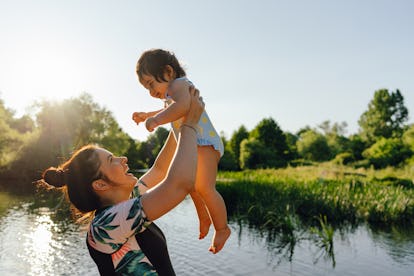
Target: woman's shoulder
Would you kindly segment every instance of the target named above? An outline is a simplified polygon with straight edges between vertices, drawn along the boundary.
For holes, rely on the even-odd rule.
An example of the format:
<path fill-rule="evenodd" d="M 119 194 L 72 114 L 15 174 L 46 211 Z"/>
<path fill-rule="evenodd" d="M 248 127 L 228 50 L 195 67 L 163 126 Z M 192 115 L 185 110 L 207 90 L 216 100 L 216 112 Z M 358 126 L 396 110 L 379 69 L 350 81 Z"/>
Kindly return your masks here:
<path fill-rule="evenodd" d="M 141 196 L 130 199 L 111 206 L 106 207 L 102 209 L 96 211 L 95 216 L 92 221 L 92 225 L 97 225 L 106 226 L 110 225 L 116 228 L 123 224 L 127 221 L 132 220 L 138 221 L 145 220 L 146 216 L 143 210 L 141 202 Z"/>
<path fill-rule="evenodd" d="M 90 225 L 90 241 L 91 245 L 95 245 L 98 243 L 102 245 L 109 245 L 108 250 L 115 249 L 124 243 L 126 239 L 136 234 L 145 230 L 149 223 L 143 210 L 141 202 L 141 197 L 137 197 L 122 202 L 96 211 L 95 216 Z"/>

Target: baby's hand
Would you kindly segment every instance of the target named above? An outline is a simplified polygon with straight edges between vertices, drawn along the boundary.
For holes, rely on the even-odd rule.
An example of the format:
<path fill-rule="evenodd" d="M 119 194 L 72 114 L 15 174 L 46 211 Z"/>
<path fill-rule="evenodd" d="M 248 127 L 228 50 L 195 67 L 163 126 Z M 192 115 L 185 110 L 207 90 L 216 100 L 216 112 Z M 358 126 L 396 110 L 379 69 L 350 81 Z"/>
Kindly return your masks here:
<path fill-rule="evenodd" d="M 158 126 L 158 123 L 154 117 L 150 117 L 146 119 L 145 124 L 148 131 L 151 132 Z"/>
<path fill-rule="evenodd" d="M 132 116 L 132 120 L 138 125 L 139 123 L 144 122 L 147 118 L 148 117 L 146 112 L 134 112 Z"/>

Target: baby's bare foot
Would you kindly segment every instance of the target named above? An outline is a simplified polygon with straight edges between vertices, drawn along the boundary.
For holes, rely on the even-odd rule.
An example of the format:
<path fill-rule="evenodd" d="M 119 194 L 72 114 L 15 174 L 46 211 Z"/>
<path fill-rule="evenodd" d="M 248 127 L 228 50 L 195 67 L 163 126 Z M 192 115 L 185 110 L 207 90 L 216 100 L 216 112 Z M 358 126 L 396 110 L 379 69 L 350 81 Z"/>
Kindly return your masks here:
<path fill-rule="evenodd" d="M 208 234 L 211 223 L 211 221 L 209 217 L 206 218 L 201 220 L 199 220 L 199 231 L 200 231 L 199 235 L 199 239 L 203 239 Z"/>
<path fill-rule="evenodd" d="M 223 248 L 226 241 L 229 237 L 231 233 L 231 232 L 230 228 L 227 225 L 225 228 L 218 230 L 215 231 L 213 239 L 212 244 L 208 250 L 214 254 L 218 253 L 222 248 Z"/>

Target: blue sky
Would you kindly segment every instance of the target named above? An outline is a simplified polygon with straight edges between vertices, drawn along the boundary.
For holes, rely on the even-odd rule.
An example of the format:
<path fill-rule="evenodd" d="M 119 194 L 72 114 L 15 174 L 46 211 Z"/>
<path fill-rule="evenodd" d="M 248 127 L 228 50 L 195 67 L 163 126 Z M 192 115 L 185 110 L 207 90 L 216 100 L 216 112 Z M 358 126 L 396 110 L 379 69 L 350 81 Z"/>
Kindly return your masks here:
<path fill-rule="evenodd" d="M 44 98 L 59 100 L 76 96 L 83 92 L 91 94 L 96 102 L 112 111 L 122 128 L 134 138 L 141 140 L 146 139 L 148 133 L 143 125 L 137 126 L 131 120 L 131 112 L 158 109 L 163 105 L 159 100 L 151 98 L 138 82 L 135 73 L 135 64 L 142 51 L 151 48 L 164 48 L 173 51 L 185 66 L 188 76 L 200 90 L 211 118 L 219 132 L 223 131 L 227 137 L 243 124 L 250 131 L 261 119 L 272 117 L 284 131 L 295 132 L 305 126 L 316 127 L 325 120 L 348 123 L 348 134 L 358 132 L 358 118 L 365 111 L 376 90 L 383 88 L 391 90 L 400 89 L 410 112 L 409 123 L 413 123 L 414 101 L 414 1 L 391 0 L 341 1 L 248 1 L 242 0 L 212 1 L 112 1 L 82 0 L 62 1 L 50 0 L 22 1 L 0 0 L 0 98 L 19 115 L 28 112 L 28 108 L 34 100 Z"/>

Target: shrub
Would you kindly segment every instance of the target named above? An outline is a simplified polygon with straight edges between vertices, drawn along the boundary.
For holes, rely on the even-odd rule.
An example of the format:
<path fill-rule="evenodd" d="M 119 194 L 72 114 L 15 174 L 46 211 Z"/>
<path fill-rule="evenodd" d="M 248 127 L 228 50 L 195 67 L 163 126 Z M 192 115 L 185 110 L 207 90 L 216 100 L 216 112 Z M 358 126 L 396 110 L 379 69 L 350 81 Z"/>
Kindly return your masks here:
<path fill-rule="evenodd" d="M 412 155 L 410 149 L 403 143 L 401 139 L 395 138 L 391 138 L 387 139 L 385 138 L 381 138 L 374 144 L 369 148 L 363 152 L 363 156 L 376 168 L 384 168 L 388 166 L 395 166 L 399 164 L 406 159 Z"/>

